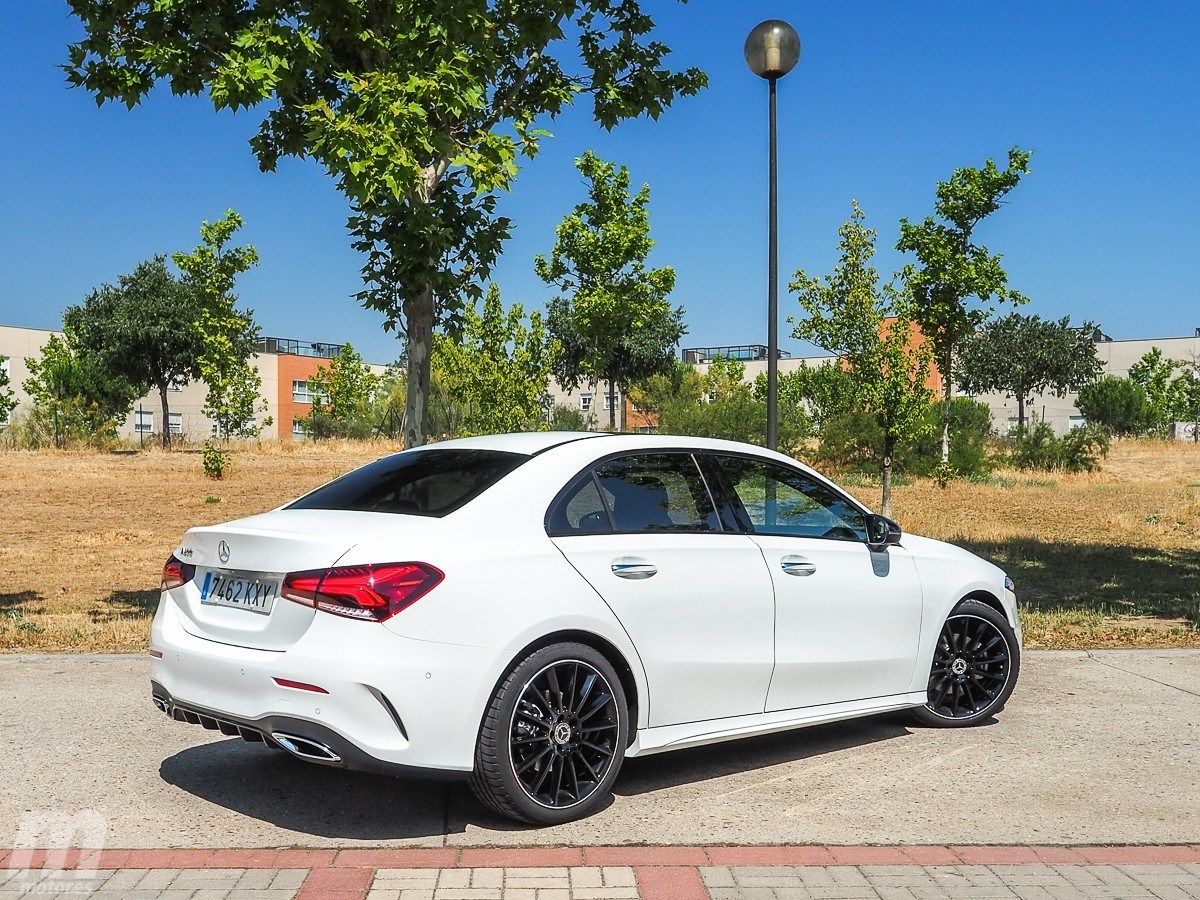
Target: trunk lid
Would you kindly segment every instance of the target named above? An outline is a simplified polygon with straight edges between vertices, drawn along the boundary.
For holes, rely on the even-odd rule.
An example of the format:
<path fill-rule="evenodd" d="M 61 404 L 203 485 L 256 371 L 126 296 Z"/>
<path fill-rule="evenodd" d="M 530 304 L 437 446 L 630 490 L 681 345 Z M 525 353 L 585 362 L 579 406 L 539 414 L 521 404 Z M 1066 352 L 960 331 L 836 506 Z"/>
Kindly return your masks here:
<path fill-rule="evenodd" d="M 288 649 L 308 630 L 317 610 L 279 597 L 279 588 L 286 573 L 331 567 L 356 544 L 429 527 L 430 518 L 355 511 L 283 509 L 219 525 L 189 529 L 175 555 L 183 562 L 197 567 L 194 579 L 168 593 L 181 612 L 184 629 L 196 637 L 248 648 L 281 651 Z"/>

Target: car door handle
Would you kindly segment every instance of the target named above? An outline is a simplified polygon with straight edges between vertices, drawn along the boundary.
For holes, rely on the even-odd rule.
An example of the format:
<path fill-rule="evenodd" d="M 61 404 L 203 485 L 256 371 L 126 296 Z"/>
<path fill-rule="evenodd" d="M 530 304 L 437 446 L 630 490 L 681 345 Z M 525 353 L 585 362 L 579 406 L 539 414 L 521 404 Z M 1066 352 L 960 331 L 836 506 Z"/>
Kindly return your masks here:
<path fill-rule="evenodd" d="M 810 561 L 802 557 L 796 556 L 786 556 L 781 561 L 781 567 L 786 574 L 798 576 L 807 576 L 815 573 L 816 569 L 816 565 Z"/>
<path fill-rule="evenodd" d="M 619 558 L 611 563 L 611 570 L 613 574 L 619 577 L 632 580 L 648 579 L 657 573 L 657 567 L 644 559 L 634 558 Z"/>

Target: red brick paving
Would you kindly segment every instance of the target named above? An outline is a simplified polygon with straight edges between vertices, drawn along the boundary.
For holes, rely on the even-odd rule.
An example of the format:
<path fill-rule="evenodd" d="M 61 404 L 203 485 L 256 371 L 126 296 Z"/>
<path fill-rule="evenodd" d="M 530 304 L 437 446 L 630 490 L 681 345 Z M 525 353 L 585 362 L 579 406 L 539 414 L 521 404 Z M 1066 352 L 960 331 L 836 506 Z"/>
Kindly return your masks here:
<path fill-rule="evenodd" d="M 1008 865 L 1035 864 L 1040 862 L 1034 849 L 1030 847 L 1010 846 L 998 846 L 994 847 L 980 846 L 956 846 L 951 848 L 958 856 L 962 863 L 970 865 Z"/>
<path fill-rule="evenodd" d="M 470 848 L 462 850 L 457 863 L 458 867 L 473 868 L 520 867 L 570 867 L 583 865 L 583 850 L 576 848 Z"/>
<path fill-rule="evenodd" d="M 899 848 L 911 864 L 923 865 L 956 865 L 960 863 L 960 859 L 956 853 L 948 847 L 935 845 L 916 845 Z"/>
<path fill-rule="evenodd" d="M 1014 846 L 961 845 L 869 846 L 616 846 L 577 848 L 462 848 L 249 849 L 27 850 L 0 850 L 0 867 L 43 868 L 298 868 L 312 871 L 304 890 L 355 894 L 377 868 L 632 866 L 659 886 L 704 866 L 951 865 L 1022 865 L 1026 864 L 1107 865 L 1200 863 L 1200 845 L 1173 845 L 1051 846 L 1022 845 Z"/>
<path fill-rule="evenodd" d="M 634 872 L 641 900 L 709 900 L 709 894 L 704 886 L 697 868 L 690 866 L 634 866 Z"/>
<path fill-rule="evenodd" d="M 346 867 L 363 866 L 379 868 L 452 868 L 458 865 L 459 850 L 435 848 L 436 849 L 402 848 L 398 849 L 381 849 L 343 850 L 338 853 L 333 864 L 336 867 Z"/>
<path fill-rule="evenodd" d="M 362 900 L 366 895 L 375 876 L 375 868 L 328 867 L 311 870 L 295 899 L 298 900 Z"/>
<path fill-rule="evenodd" d="M 834 864 L 833 854 L 828 848 L 819 846 L 788 846 L 738 847 L 710 847 L 705 851 L 711 865 L 724 866 L 761 866 L 778 865 L 801 866 L 825 866 Z"/>
<path fill-rule="evenodd" d="M 898 847 L 868 846 L 866 847 L 831 847 L 830 851 L 837 865 L 908 865 L 912 863 Z"/>
<path fill-rule="evenodd" d="M 639 865 L 660 866 L 703 866 L 709 864 L 704 848 L 671 846 L 664 847 L 638 846 L 626 846 L 624 847 L 584 847 L 584 864 L 590 866 L 635 866 Z"/>

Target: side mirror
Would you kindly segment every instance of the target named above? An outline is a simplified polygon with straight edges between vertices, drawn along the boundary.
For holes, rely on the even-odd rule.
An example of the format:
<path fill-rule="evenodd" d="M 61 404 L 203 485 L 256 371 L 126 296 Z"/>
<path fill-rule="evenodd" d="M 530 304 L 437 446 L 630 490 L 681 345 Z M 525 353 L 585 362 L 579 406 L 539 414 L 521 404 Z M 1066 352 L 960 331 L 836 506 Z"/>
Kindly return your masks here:
<path fill-rule="evenodd" d="M 873 514 L 866 517 L 867 542 L 869 548 L 873 550 L 880 550 L 890 545 L 898 544 L 902 537 L 902 531 L 899 525 L 892 520 L 882 516 Z"/>

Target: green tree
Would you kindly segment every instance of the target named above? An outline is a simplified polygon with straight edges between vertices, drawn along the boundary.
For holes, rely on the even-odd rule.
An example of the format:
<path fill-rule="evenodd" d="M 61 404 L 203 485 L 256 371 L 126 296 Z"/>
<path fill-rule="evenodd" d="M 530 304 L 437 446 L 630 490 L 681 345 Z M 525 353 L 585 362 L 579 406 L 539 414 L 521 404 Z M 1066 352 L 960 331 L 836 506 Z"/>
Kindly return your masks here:
<path fill-rule="evenodd" d="M 0 355 L 0 426 L 8 423 L 10 414 L 17 404 L 10 386 L 10 379 L 7 366 L 2 365 L 7 361 L 7 357 Z"/>
<path fill-rule="evenodd" d="M 931 395 L 925 384 L 929 374 L 930 356 L 925 344 L 915 342 L 911 322 L 899 315 L 893 293 L 880 285 L 877 270 L 870 264 L 875 252 L 876 231 L 865 226 L 865 215 L 855 201 L 851 218 L 839 228 L 841 256 L 832 273 L 823 280 L 798 269 L 790 286 L 808 317 L 794 322 L 793 337 L 808 341 L 840 358 L 853 383 L 856 410 L 873 416 L 882 436 L 882 451 L 878 459 L 882 483 L 881 514 L 890 516 L 893 463 L 897 445 L 915 439 L 925 427 L 924 411 Z"/>
<path fill-rule="evenodd" d="M 948 181 L 936 185 L 935 217 L 927 217 L 919 225 L 902 218 L 897 250 L 914 253 L 918 263 L 906 265 L 901 274 L 906 298 L 912 309 L 911 317 L 932 346 L 934 361 L 941 375 L 943 386 L 942 461 L 949 462 L 949 420 L 956 376 L 956 354 L 965 339 L 976 332 L 989 317 L 995 304 L 1007 302 L 1017 305 L 1027 302 L 1025 297 L 1008 287 L 1007 275 L 1001 265 L 1001 256 L 973 241 L 975 228 L 1002 205 L 1002 200 L 1029 171 L 1030 152 L 1014 148 L 1009 151 L 1007 169 L 999 170 L 991 158 L 980 169 L 959 168 Z"/>
<path fill-rule="evenodd" d="M 36 357 L 31 357 L 27 363 L 31 375 L 21 385 L 33 402 L 27 424 L 32 444 L 41 445 L 48 443 L 59 449 L 80 443 L 102 443 L 115 438 L 117 426 L 125 419 L 132 403 L 143 391 L 122 376 L 106 374 L 99 369 L 94 358 L 81 356 L 75 351 L 75 336 L 69 331 L 63 336 L 52 335 Z"/>
<path fill-rule="evenodd" d="M 630 385 L 628 389 L 628 397 L 641 411 L 658 415 L 664 408 L 673 403 L 701 403 L 705 392 L 704 377 L 690 364 L 674 360 L 671 367 L 664 372 L 657 373 Z"/>
<path fill-rule="evenodd" d="M 658 432 L 725 439 L 765 445 L 766 395 L 759 396 L 753 385 L 745 381 L 745 365 L 737 360 L 719 357 L 711 361 L 703 374 L 692 372 L 693 377 L 684 378 L 675 392 L 660 398 Z M 808 418 L 798 406 L 780 416 L 778 446 L 781 453 L 794 454 L 809 431 Z"/>
<path fill-rule="evenodd" d="M 1096 326 L 1089 322 L 1073 328 L 1068 317 L 1055 321 L 1012 313 L 989 322 L 976 334 L 965 340 L 959 363 L 959 386 L 969 394 L 1003 391 L 1018 400 L 1018 428 L 1026 427 L 1026 405 L 1032 395 L 1052 391 L 1061 398 L 1069 391 L 1077 391 L 1098 377 L 1102 369 L 1095 347 Z"/>
<path fill-rule="evenodd" d="M 68 80 L 103 101 L 138 105 L 161 79 L 178 95 L 207 95 L 217 109 L 268 108 L 251 146 L 263 170 L 273 170 L 282 156 L 314 159 L 332 176 L 353 207 L 350 229 L 366 260 L 361 302 L 384 313 L 389 329 L 402 322 L 408 338 L 405 445 L 423 444 L 433 328 L 441 318 L 454 318 L 487 277 L 509 224 L 494 214 L 496 192 L 510 189 L 521 159 L 534 156 L 544 135 L 538 120 L 552 119 L 580 97 L 591 97 L 593 118 L 605 129 L 642 114 L 657 118 L 676 97 L 696 93 L 707 81 L 697 69 L 677 73 L 663 66 L 670 48 L 653 38 L 654 22 L 637 0 L 549 0 L 543 3 L 425 0 L 351 3 L 200 0 L 147 3 L 142 0 L 68 0 L 86 35 L 69 48 Z"/>
<path fill-rule="evenodd" d="M 1165 356 L 1160 348 L 1154 346 L 1129 368 L 1128 378 L 1144 390 L 1147 401 L 1147 429 L 1161 436 L 1165 436 L 1167 427 L 1172 417 L 1172 394 L 1171 381 L 1176 368 L 1176 363 Z"/>
<path fill-rule="evenodd" d="M 667 299 L 675 285 L 675 273 L 671 267 L 647 268 L 646 260 L 654 243 L 649 234 L 648 184 L 631 196 L 628 168 L 605 162 L 589 151 L 575 162 L 588 183 L 589 200 L 577 205 L 556 230 L 557 239 L 549 258 L 538 255 L 534 266 L 539 278 L 569 295 L 556 297 L 548 304 L 548 329 L 560 346 L 553 372 L 560 383 L 575 389 L 582 382 L 608 381 L 610 428 L 617 428 L 615 395 L 631 384 L 672 369 L 676 344 L 685 332 L 682 307 L 672 309 Z"/>
<path fill-rule="evenodd" d="M 317 440 L 338 437 L 363 439 L 371 436 L 377 424 L 374 419 L 374 402 L 380 379 L 363 360 L 349 343 L 342 345 L 338 355 L 330 359 L 328 367 L 319 364 L 316 372 L 307 382 L 313 398 L 310 412 L 300 420 L 309 436 Z"/>
<path fill-rule="evenodd" d="M 587 430 L 587 422 L 581 411 L 574 407 L 561 404 L 556 404 L 550 414 L 549 430 L 554 431 L 581 432 Z"/>
<path fill-rule="evenodd" d="M 123 379 L 143 393 L 153 387 L 159 394 L 162 418 L 162 446 L 168 449 L 171 444 L 169 398 L 170 386 L 200 377 L 199 360 L 205 349 L 196 326 L 200 313 L 201 299 L 197 290 L 168 271 L 164 257 L 159 256 L 138 265 L 131 274 L 120 276 L 116 286 L 106 284 L 91 293 L 80 306 L 70 306 L 64 313 L 64 326 L 71 333 L 77 354 L 94 360 L 95 368 L 106 377 Z"/>
<path fill-rule="evenodd" d="M 853 380 L 844 367 L 836 362 L 802 366 L 790 372 L 780 372 L 778 378 L 778 393 L 779 415 L 781 423 L 789 417 L 795 417 L 804 424 L 805 430 L 821 431 L 825 423 L 852 410 L 855 402 L 855 388 Z M 767 394 L 767 380 L 765 372 L 755 377 L 753 388 L 755 398 L 765 402 Z"/>
<path fill-rule="evenodd" d="M 184 279 L 197 293 L 200 300 L 198 317 L 195 324 L 202 347 L 197 369 L 208 390 L 203 412 L 217 423 L 218 440 L 227 437 L 256 437 L 263 426 L 255 421 L 255 413 L 266 413 L 266 403 L 261 398 L 261 377 L 251 361 L 258 340 L 259 330 L 253 319 L 253 310 L 237 310 L 234 289 L 237 276 L 258 264 L 258 254 L 253 246 L 227 246 L 245 221 L 233 210 L 227 210 L 222 218 L 212 224 L 206 221 L 201 224 L 201 243 L 190 252 L 173 254 L 173 262 L 184 274 Z"/>
<path fill-rule="evenodd" d="M 1127 378 L 1106 375 L 1081 388 L 1076 403 L 1077 407 L 1088 423 L 1104 430 L 1107 434 L 1122 436 L 1141 434 L 1151 425 L 1152 414 L 1146 392 L 1142 386 Z"/>
<path fill-rule="evenodd" d="M 1171 420 L 1178 422 L 1191 422 L 1193 426 L 1193 441 L 1200 442 L 1200 356 L 1193 356 L 1190 361 L 1178 361 L 1181 371 L 1170 383 L 1171 411 Z"/>
<path fill-rule="evenodd" d="M 460 342 L 439 334 L 434 341 L 434 366 L 446 376 L 445 391 L 468 410 L 464 430 L 476 434 L 500 433 L 544 429 L 545 423 L 541 403 L 547 389 L 553 348 L 539 312 L 530 313 L 526 327 L 524 309 L 515 303 L 506 311 L 501 304 L 499 288 L 494 284 L 489 287 L 480 312 L 468 306 Z"/>

